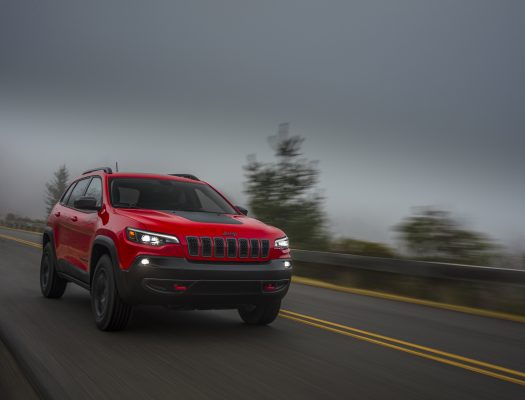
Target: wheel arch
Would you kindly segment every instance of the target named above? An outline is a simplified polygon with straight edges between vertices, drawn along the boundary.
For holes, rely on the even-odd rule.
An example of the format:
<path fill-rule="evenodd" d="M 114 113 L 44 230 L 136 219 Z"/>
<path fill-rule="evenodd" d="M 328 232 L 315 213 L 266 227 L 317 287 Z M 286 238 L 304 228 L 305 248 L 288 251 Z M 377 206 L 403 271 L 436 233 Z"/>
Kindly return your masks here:
<path fill-rule="evenodd" d="M 55 262 L 57 261 L 55 245 L 54 234 L 53 228 L 49 226 L 46 226 L 42 235 L 42 250 L 43 252 L 45 247 L 48 243 L 51 244 L 51 250 L 53 258 Z"/>
<path fill-rule="evenodd" d="M 47 243 L 51 242 L 53 245 L 54 248 L 54 237 L 53 230 L 51 227 L 47 226 L 44 230 L 44 231 L 42 235 L 42 247 L 45 247 Z"/>
<path fill-rule="evenodd" d="M 90 268 L 90 278 L 89 283 L 91 287 L 91 285 L 95 270 L 96 265 L 100 258 L 105 254 L 109 256 L 112 262 L 113 269 L 117 278 L 118 274 L 116 269 L 119 269 L 119 263 L 118 254 L 116 246 L 114 242 L 110 237 L 103 235 L 97 235 L 94 240 L 92 246 L 90 257 L 89 270 Z"/>

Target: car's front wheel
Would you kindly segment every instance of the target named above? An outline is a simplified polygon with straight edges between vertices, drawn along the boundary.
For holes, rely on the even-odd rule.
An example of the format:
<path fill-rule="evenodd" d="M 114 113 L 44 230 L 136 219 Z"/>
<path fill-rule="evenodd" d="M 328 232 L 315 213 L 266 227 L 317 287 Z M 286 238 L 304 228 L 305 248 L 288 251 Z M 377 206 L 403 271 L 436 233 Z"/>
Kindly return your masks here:
<path fill-rule="evenodd" d="M 56 264 L 53 251 L 52 244 L 49 242 L 44 246 L 41 260 L 40 275 L 40 285 L 43 296 L 47 298 L 61 298 L 65 291 L 67 284 L 66 280 L 58 276 L 56 269 Z"/>
<path fill-rule="evenodd" d="M 91 302 L 96 324 L 98 328 L 104 331 L 114 331 L 124 329 L 127 325 L 132 313 L 132 306 L 123 302 L 118 293 L 114 276 L 113 271 L 112 261 L 107 255 L 103 255 L 97 263 L 91 287 Z"/>
<path fill-rule="evenodd" d="M 255 305 L 242 305 L 238 310 L 240 316 L 244 322 L 250 325 L 266 325 L 271 323 L 275 320 L 279 313 L 281 305 L 281 300 L 275 301 L 267 302 Z"/>

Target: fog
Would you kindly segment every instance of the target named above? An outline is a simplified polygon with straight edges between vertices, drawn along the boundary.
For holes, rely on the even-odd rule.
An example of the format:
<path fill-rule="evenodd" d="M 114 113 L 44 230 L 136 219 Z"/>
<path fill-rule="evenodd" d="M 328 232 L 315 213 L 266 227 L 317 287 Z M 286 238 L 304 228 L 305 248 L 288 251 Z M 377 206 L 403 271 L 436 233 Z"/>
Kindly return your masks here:
<path fill-rule="evenodd" d="M 0 213 L 14 212 L 34 217 L 44 217 L 44 185 L 59 165 L 66 163 L 73 177 L 85 169 L 119 162 L 120 170 L 171 173 L 193 173 L 223 190 L 239 204 L 245 204 L 243 168 L 248 154 L 255 153 L 260 160 L 271 161 L 272 154 L 267 139 L 281 122 L 291 122 L 291 133 L 305 137 L 304 157 L 318 160 L 331 232 L 368 240 L 391 242 L 394 238 L 391 227 L 411 212 L 412 206 L 433 205 L 449 209 L 470 227 L 485 232 L 511 248 L 525 249 L 525 225 L 523 173 L 525 169 L 525 53 L 523 49 L 525 5 L 522 1 L 383 1 L 351 2 L 268 1 L 260 3 L 232 2 L 130 2 L 49 3 L 16 1 L 4 2 L 0 14 Z"/>

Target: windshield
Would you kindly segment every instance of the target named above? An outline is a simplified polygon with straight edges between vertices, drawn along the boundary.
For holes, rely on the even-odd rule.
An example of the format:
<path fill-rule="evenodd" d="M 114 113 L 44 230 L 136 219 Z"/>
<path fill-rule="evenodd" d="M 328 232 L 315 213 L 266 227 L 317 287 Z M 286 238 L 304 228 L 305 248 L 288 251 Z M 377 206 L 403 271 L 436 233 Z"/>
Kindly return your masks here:
<path fill-rule="evenodd" d="M 115 178 L 110 180 L 110 192 L 111 204 L 117 208 L 134 208 L 173 211 L 200 212 L 237 214 L 237 211 L 225 201 L 226 200 L 207 184 L 158 179 L 142 178 Z"/>

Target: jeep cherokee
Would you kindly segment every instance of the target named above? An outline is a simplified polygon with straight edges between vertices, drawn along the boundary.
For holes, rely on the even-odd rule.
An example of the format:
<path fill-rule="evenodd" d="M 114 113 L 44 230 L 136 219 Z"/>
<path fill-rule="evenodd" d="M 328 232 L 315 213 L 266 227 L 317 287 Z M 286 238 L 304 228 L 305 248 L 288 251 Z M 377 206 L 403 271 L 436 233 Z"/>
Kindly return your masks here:
<path fill-rule="evenodd" d="M 160 175 L 156 174 L 116 173 L 107 167 L 87 171 L 70 185 L 51 211 L 43 237 L 43 250 L 40 275 L 40 284 L 43 295 L 48 298 L 59 298 L 64 294 L 68 281 L 90 290 L 92 310 L 96 324 L 100 330 L 117 330 L 125 328 L 130 318 L 133 306 L 139 304 L 165 305 L 185 309 L 237 309 L 242 320 L 249 324 L 262 325 L 271 323 L 278 314 L 282 299 L 288 291 L 292 269 L 288 239 L 282 231 L 247 216 L 247 210 L 235 205 L 210 185 L 188 174 Z"/>

